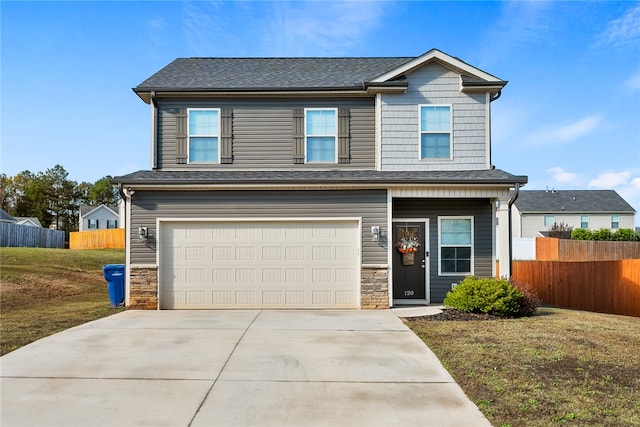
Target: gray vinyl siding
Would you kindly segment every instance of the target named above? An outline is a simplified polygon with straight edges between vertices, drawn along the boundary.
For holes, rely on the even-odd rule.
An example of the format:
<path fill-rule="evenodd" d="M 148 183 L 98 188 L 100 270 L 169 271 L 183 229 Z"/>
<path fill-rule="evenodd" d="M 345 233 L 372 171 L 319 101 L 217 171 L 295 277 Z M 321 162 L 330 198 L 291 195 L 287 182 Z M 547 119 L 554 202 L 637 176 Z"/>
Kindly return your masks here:
<path fill-rule="evenodd" d="M 138 190 L 133 197 L 131 209 L 131 264 L 156 264 L 156 218 L 210 219 L 221 218 L 302 218 L 306 217 L 321 218 L 362 217 L 362 264 L 387 264 L 387 250 L 378 242 L 373 242 L 370 233 L 371 225 L 385 225 L 387 217 L 386 190 L 356 191 L 179 191 L 147 191 Z M 138 242 L 137 237 L 137 229 L 142 226 L 148 227 L 150 236 L 146 242 Z"/>
<path fill-rule="evenodd" d="M 451 290 L 451 284 L 461 281 L 465 276 L 438 276 L 439 253 L 438 248 L 438 216 L 474 216 L 474 246 L 473 250 L 474 262 L 474 275 L 480 277 L 491 277 L 493 269 L 493 256 L 492 243 L 493 239 L 492 208 L 489 199 L 394 199 L 393 208 L 393 220 L 404 218 L 429 218 L 430 285 L 431 303 L 441 303 L 449 290 Z"/>
<path fill-rule="evenodd" d="M 254 100 L 231 99 L 165 99 L 159 101 L 158 122 L 158 169 L 171 170 L 218 169 L 245 169 L 320 168 L 324 169 L 341 168 L 373 169 L 375 165 L 375 125 L 374 100 L 370 98 L 318 99 L 267 99 Z M 293 108 L 324 108 L 349 108 L 351 117 L 350 122 L 350 150 L 351 158 L 348 164 L 327 165 L 293 164 Z M 233 110 L 233 162 L 229 164 L 196 165 L 176 164 L 176 112 L 186 108 L 229 108 Z"/>
<path fill-rule="evenodd" d="M 406 94 L 398 95 L 381 95 L 381 170 L 475 170 L 488 168 L 488 147 L 486 123 L 487 100 L 485 93 L 462 93 L 459 74 L 433 62 L 407 75 L 409 86 Z M 431 104 L 452 105 L 452 134 L 453 160 L 420 160 L 419 106 L 423 104 Z"/>

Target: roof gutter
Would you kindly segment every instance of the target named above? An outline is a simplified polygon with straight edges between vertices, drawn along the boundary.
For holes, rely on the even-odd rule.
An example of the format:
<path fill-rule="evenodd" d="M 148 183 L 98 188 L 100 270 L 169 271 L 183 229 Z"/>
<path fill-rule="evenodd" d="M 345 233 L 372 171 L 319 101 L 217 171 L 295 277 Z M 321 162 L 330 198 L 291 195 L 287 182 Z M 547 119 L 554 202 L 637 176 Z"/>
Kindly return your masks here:
<path fill-rule="evenodd" d="M 515 191 L 513 197 L 510 198 L 508 202 L 508 228 L 509 250 L 509 278 L 511 278 L 513 274 L 512 275 L 513 257 L 513 251 L 512 246 L 513 248 L 512 227 L 512 207 L 515 202 L 518 198 L 520 189 L 520 183 L 515 182 Z"/>

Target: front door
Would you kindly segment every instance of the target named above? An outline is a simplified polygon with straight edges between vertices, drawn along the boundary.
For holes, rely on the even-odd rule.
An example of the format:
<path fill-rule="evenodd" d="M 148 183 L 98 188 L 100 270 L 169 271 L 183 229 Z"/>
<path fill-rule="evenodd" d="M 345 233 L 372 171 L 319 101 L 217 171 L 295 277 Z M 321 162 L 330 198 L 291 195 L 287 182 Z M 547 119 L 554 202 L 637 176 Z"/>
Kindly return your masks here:
<path fill-rule="evenodd" d="M 392 239 L 393 298 L 395 304 L 428 303 L 427 292 L 427 282 L 429 263 L 429 248 L 426 230 L 428 230 L 428 219 L 418 221 L 406 221 L 393 222 Z"/>

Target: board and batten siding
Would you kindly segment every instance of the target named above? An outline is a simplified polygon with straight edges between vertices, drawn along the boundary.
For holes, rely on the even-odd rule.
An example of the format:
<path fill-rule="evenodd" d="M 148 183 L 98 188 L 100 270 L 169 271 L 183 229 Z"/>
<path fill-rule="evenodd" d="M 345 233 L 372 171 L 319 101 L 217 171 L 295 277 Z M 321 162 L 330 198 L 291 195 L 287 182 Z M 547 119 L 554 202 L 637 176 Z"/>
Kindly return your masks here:
<path fill-rule="evenodd" d="M 342 168 L 374 169 L 375 165 L 375 135 L 374 100 L 370 98 L 343 98 L 339 99 L 260 99 L 256 100 L 228 99 L 159 99 L 158 116 L 158 170 L 228 169 L 323 168 L 321 169 Z M 343 164 L 294 164 L 293 153 L 293 110 L 306 108 L 347 108 L 350 114 L 349 125 L 350 161 Z M 232 147 L 233 161 L 228 164 L 181 164 L 176 160 L 177 146 L 177 116 L 186 114 L 186 108 L 224 108 L 232 110 Z"/>
<path fill-rule="evenodd" d="M 491 277 L 493 269 L 493 251 L 492 247 L 493 235 L 492 206 L 489 199 L 415 199 L 393 198 L 393 218 L 395 222 L 401 222 L 402 218 L 429 218 L 429 229 L 430 255 L 429 259 L 431 303 L 441 303 L 444 299 L 447 292 L 451 290 L 451 284 L 463 280 L 465 276 L 439 275 L 438 270 L 439 257 L 438 244 L 438 217 L 455 216 L 474 216 L 474 275 L 480 277 Z"/>
<path fill-rule="evenodd" d="M 362 264 L 387 264 L 387 249 L 378 242 L 372 241 L 370 230 L 373 225 L 385 227 L 387 215 L 386 190 L 334 191 L 277 191 L 147 191 L 137 190 L 133 198 L 131 208 L 131 264 L 156 264 L 156 218 L 213 219 L 222 218 L 226 220 L 254 218 L 258 219 L 279 218 L 362 218 Z M 143 226 L 149 228 L 149 239 L 141 243 L 137 238 L 137 229 Z"/>
<path fill-rule="evenodd" d="M 407 93 L 400 95 L 381 95 L 381 170 L 477 170 L 488 169 L 487 112 L 489 107 L 486 93 L 461 93 L 460 74 L 433 62 L 407 75 L 409 85 Z M 452 138 L 453 160 L 444 159 L 420 159 L 420 127 L 419 106 L 425 104 L 450 105 L 452 110 Z"/>

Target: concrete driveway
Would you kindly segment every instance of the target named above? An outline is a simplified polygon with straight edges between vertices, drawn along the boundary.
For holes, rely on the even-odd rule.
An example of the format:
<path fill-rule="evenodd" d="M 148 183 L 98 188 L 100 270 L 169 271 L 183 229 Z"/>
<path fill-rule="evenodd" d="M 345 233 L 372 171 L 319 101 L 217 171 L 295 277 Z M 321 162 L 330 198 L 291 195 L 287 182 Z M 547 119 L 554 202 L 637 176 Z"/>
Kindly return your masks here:
<path fill-rule="evenodd" d="M 0 422 L 2 426 L 331 426 L 490 426 L 489 422 L 468 399 L 427 346 L 390 311 L 247 311 L 127 311 L 62 332 L 28 345 L 1 358 L 1 407 Z"/>

